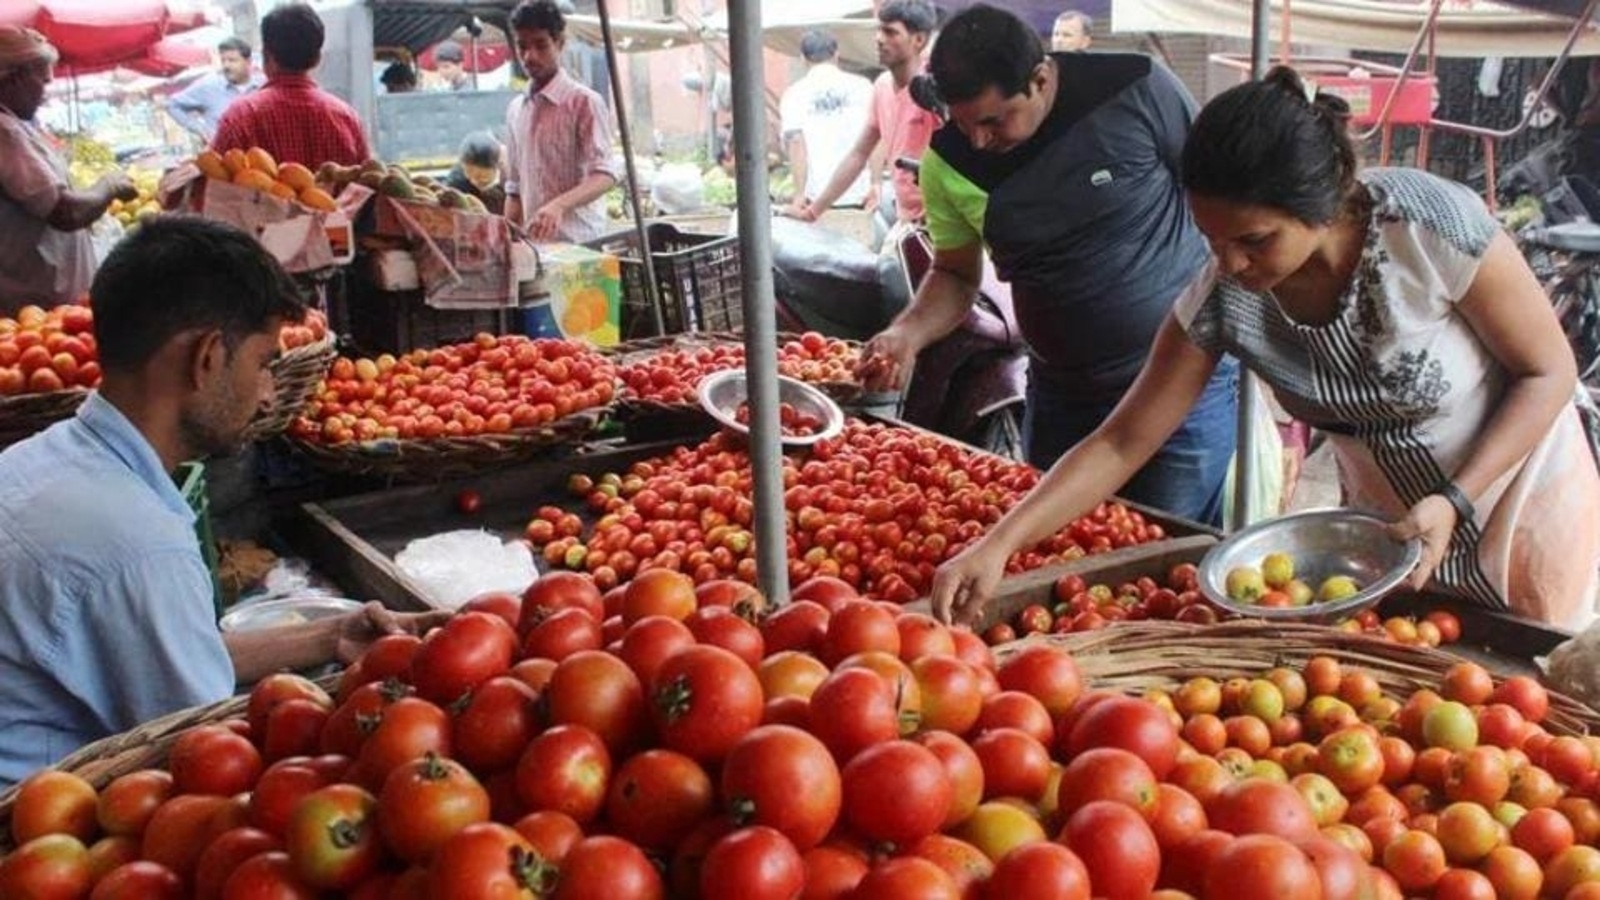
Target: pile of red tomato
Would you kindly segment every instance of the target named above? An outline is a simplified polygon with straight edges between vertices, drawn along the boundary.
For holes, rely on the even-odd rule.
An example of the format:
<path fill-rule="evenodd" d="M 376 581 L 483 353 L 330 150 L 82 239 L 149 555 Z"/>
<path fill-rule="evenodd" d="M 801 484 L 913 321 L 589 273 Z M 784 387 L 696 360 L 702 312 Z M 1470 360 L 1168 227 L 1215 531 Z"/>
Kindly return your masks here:
<path fill-rule="evenodd" d="M 1600 810 L 1594 738 L 1554 737 L 1539 725 L 1550 699 L 1531 678 L 1494 679 L 1470 662 L 1451 668 L 1437 690 L 1386 698 L 1373 676 L 1322 656 L 1251 679 L 1196 679 L 1140 698 L 1087 689 L 1074 658 L 1049 644 L 1018 645 L 999 664 L 977 636 L 883 602 L 861 600 L 837 578 L 801 584 L 794 602 L 770 613 L 754 588 L 727 580 L 695 586 L 682 574 L 656 568 L 604 596 L 584 574 L 553 573 L 517 595 L 482 596 L 428 637 L 384 636 L 344 674 L 333 697 L 297 675 L 270 676 L 252 691 L 245 718 L 190 729 L 174 743 L 166 768 L 123 775 L 97 791 L 73 775 L 49 770 L 25 781 L 11 814 L 17 849 L 0 861 L 0 896 L 126 898 L 478 897 L 937 900 L 965 898 L 1303 900 L 1361 898 L 1593 898 L 1600 889 Z"/>
<path fill-rule="evenodd" d="M 983 632 L 984 640 L 994 646 L 1033 634 L 1093 631 L 1122 620 L 1172 620 L 1209 625 L 1231 616 L 1208 603 L 1199 588 L 1197 567 L 1192 562 L 1171 565 L 1161 582 L 1148 575 L 1115 586 L 1089 583 L 1079 574 L 1062 575 L 1052 586 L 1052 604 L 1032 603 L 1022 608 L 1009 622 L 997 622 Z M 1460 619 L 1447 610 L 1434 610 L 1420 620 L 1400 615 L 1383 620 L 1374 609 L 1367 609 L 1338 624 L 1346 632 L 1374 634 L 1408 645 L 1434 647 L 1454 642 L 1460 638 Z"/>
<path fill-rule="evenodd" d="M 818 574 L 837 577 L 874 598 L 906 603 L 927 592 L 936 566 L 977 538 L 1038 481 L 1037 471 L 921 432 L 850 420 L 839 436 L 818 443 L 805 454 L 788 454 L 783 462 L 790 581 L 796 584 Z M 746 449 L 737 438 L 719 434 L 698 445 L 633 464 L 626 474 L 579 475 L 568 486 L 601 516 L 586 540 L 578 517 L 552 505 L 537 510 L 524 533 L 551 564 L 590 572 L 604 588 L 626 581 L 636 572 L 657 566 L 687 572 L 697 583 L 728 576 L 754 583 L 752 469 Z M 1105 503 L 1030 550 L 1013 556 L 1007 567 L 1013 574 L 1053 562 L 1165 538 L 1163 527 L 1116 503 Z"/>
<path fill-rule="evenodd" d="M 745 351 L 742 344 L 720 343 L 702 346 L 666 349 L 623 364 L 617 372 L 630 397 L 668 404 L 691 404 L 695 402 L 698 385 L 705 376 L 724 370 L 745 368 Z M 785 342 L 778 349 L 778 370 L 781 375 L 812 383 L 851 383 L 857 380 L 854 372 L 860 349 L 850 343 L 815 332 L 808 332 Z"/>
<path fill-rule="evenodd" d="M 288 430 L 296 438 L 333 444 L 380 439 L 426 439 L 508 433 L 545 425 L 573 413 L 610 404 L 615 390 L 615 368 L 611 361 L 580 342 L 480 334 L 470 342 L 429 350 L 417 350 L 398 357 L 386 353 L 373 359 L 336 358 L 320 389 Z"/>
<path fill-rule="evenodd" d="M 53 392 L 71 388 L 93 388 L 99 385 L 101 375 L 91 309 L 86 303 L 66 304 L 47 310 L 35 305 L 22 306 L 15 318 L 0 316 L 0 396 Z"/>

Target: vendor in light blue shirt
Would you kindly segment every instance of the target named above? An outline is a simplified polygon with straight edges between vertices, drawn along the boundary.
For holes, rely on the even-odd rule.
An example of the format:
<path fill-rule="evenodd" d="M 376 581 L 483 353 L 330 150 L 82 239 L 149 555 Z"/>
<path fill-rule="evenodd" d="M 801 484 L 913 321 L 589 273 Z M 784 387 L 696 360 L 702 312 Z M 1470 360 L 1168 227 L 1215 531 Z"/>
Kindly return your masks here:
<path fill-rule="evenodd" d="M 229 37 L 218 45 L 220 70 L 197 79 L 166 101 L 169 114 L 183 127 L 208 143 L 214 135 L 221 116 L 234 99 L 256 89 L 265 81 L 261 73 L 253 69 L 251 62 L 252 49 L 249 43 L 237 37 Z"/>
<path fill-rule="evenodd" d="M 168 216 L 151 221 L 115 246 L 93 282 L 94 331 L 104 372 L 102 387 L 87 398 L 76 415 L 0 453 L 0 791 L 89 742 L 186 707 L 218 701 L 270 672 L 353 659 L 381 633 L 429 628 L 442 614 L 394 615 L 375 603 L 347 616 L 269 630 L 223 635 L 216 627 L 211 582 L 195 536 L 194 516 L 171 475 L 182 461 L 234 451 L 256 410 L 273 389 L 268 365 L 276 355 L 278 327 L 304 313 L 294 284 L 257 242 L 236 229 L 203 220 Z"/>

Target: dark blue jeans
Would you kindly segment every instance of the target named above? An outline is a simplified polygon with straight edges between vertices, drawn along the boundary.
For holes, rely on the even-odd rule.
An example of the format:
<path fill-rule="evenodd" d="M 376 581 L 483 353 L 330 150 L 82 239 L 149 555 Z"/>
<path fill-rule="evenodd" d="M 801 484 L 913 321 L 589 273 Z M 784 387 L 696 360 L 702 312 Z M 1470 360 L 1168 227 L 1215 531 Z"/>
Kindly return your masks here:
<path fill-rule="evenodd" d="M 1221 527 L 1224 484 L 1235 446 L 1238 367 L 1235 360 L 1225 357 L 1184 422 L 1152 459 L 1117 492 L 1118 496 L 1202 523 Z M 1029 463 L 1045 470 L 1068 449 L 1089 435 L 1111 412 L 1116 402 L 1082 403 L 1047 394 L 1036 379 L 1030 378 L 1023 433 Z"/>

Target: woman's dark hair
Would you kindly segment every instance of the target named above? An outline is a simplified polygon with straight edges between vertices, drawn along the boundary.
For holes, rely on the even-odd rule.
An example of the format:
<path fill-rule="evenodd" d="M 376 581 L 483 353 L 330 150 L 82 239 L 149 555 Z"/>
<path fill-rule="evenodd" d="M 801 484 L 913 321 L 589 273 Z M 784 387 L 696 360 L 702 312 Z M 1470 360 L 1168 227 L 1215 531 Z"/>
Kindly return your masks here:
<path fill-rule="evenodd" d="M 511 14 L 509 21 L 513 30 L 544 30 L 553 38 L 561 38 L 565 29 L 565 17 L 554 0 L 527 0 L 516 7 Z"/>
<path fill-rule="evenodd" d="M 384 70 L 380 77 L 380 82 L 393 92 L 398 88 L 405 87 L 414 88 L 417 83 L 417 77 L 413 68 L 404 61 L 396 61 L 389 64 Z"/>
<path fill-rule="evenodd" d="M 1045 56 L 1041 40 L 1026 23 L 1009 12 L 979 3 L 955 15 L 946 23 L 934 45 L 929 64 L 940 98 L 947 104 L 971 100 L 993 86 L 1007 99 L 1028 90 L 1031 77 Z"/>
<path fill-rule="evenodd" d="M 1311 225 L 1324 225 L 1339 216 L 1354 192 L 1358 165 L 1355 148 L 1347 129 L 1350 113 L 1347 102 L 1335 95 L 1321 91 L 1308 99 L 1306 85 L 1292 69 L 1278 66 L 1261 81 L 1236 86 L 1216 97 L 1202 109 L 1190 130 L 1182 155 L 1182 179 L 1185 190 L 1224 201 L 1275 208 Z"/>
<path fill-rule="evenodd" d="M 464 163 L 485 168 L 495 168 L 499 166 L 501 155 L 501 146 L 492 133 L 485 131 L 472 132 L 463 140 L 459 150 L 459 160 Z"/>
<path fill-rule="evenodd" d="M 251 335 L 265 331 L 275 318 L 299 322 L 306 310 L 298 288 L 275 259 L 254 238 L 231 226 L 191 216 L 163 215 L 146 222 L 115 245 L 94 277 L 90 293 L 99 358 L 106 371 L 133 372 L 144 366 L 173 336 L 192 329 L 220 329 L 230 352 Z"/>
<path fill-rule="evenodd" d="M 294 3 L 277 7 L 263 17 L 260 24 L 262 44 L 265 53 L 281 68 L 290 73 L 303 73 L 314 67 L 319 60 L 325 39 L 324 24 L 312 7 L 304 3 Z"/>
<path fill-rule="evenodd" d="M 899 22 L 912 34 L 929 34 L 937 27 L 938 17 L 935 8 L 926 0 L 888 0 L 879 10 L 877 17 L 880 22 L 885 24 Z"/>

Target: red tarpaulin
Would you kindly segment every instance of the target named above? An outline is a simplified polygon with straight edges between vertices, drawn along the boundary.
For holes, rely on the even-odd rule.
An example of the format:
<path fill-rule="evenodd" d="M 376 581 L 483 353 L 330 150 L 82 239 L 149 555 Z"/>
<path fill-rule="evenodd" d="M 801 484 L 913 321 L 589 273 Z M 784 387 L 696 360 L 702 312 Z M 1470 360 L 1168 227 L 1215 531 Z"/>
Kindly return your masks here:
<path fill-rule="evenodd" d="M 33 27 L 39 11 L 39 3 L 34 0 L 9 0 L 0 4 L 0 25 L 24 26 Z"/>
<path fill-rule="evenodd" d="M 509 60 L 511 53 L 510 47 L 502 42 L 489 42 L 479 41 L 476 46 L 476 57 L 464 59 L 463 65 L 464 71 L 484 73 L 497 69 Z M 417 64 L 419 68 L 430 71 L 437 71 L 435 56 L 436 46 L 427 49 L 417 57 Z M 460 43 L 464 54 L 471 53 L 468 44 Z"/>
<path fill-rule="evenodd" d="M 74 69 L 88 69 L 108 66 L 137 56 L 162 39 L 167 26 L 168 14 L 165 0 L 118 0 L 114 4 L 101 0 L 43 0 L 34 26 L 46 36 L 60 53 L 62 66 Z"/>

